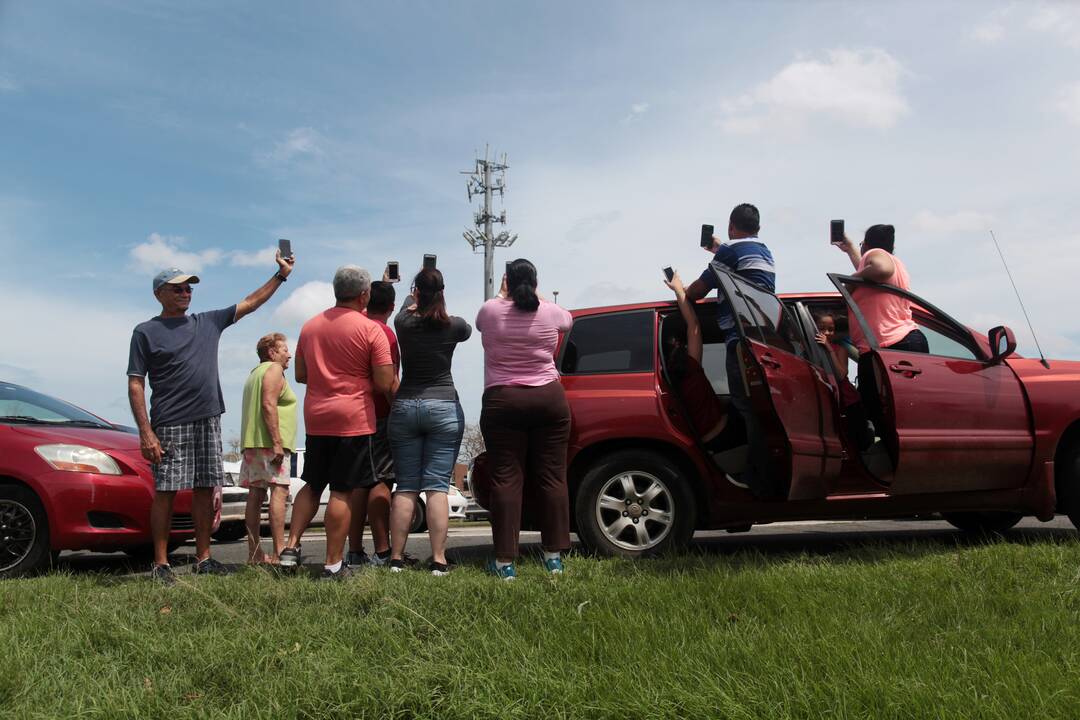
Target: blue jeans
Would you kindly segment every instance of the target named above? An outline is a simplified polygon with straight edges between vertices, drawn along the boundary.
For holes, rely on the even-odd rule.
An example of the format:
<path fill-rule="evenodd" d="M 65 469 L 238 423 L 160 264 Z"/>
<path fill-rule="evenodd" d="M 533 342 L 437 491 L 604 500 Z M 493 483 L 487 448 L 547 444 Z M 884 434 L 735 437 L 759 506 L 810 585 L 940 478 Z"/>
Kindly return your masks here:
<path fill-rule="evenodd" d="M 395 399 L 388 421 L 388 429 L 398 491 L 413 492 L 428 491 L 447 492 L 462 441 L 465 423 L 463 411 L 459 402 L 455 400 L 409 399 Z"/>

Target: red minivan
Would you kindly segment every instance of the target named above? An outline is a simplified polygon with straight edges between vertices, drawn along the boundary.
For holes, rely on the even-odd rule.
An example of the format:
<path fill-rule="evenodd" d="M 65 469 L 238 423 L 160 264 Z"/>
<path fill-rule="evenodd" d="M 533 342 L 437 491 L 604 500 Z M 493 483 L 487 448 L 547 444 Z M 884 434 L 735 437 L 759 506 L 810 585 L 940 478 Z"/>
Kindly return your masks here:
<path fill-rule="evenodd" d="M 746 462 L 745 435 L 717 454 L 703 448 L 666 373 L 664 352 L 667 337 L 685 332 L 685 325 L 673 301 L 575 310 L 573 327 L 560 342 L 557 361 L 573 416 L 568 452 L 568 477 L 573 525 L 584 546 L 601 554 L 642 555 L 685 546 L 697 529 L 748 530 L 755 524 L 786 520 L 884 518 L 939 513 L 960 529 L 1001 531 L 1030 514 L 1046 522 L 1061 512 L 1080 525 L 1080 362 L 1030 360 L 1016 355 L 1014 333 L 1002 326 L 980 336 L 922 298 L 891 286 L 875 285 L 877 292 L 893 293 L 910 301 L 915 321 L 929 341 L 929 354 L 881 349 L 851 294 L 865 280 L 830 274 L 836 292 L 776 296 L 734 275 L 718 271 L 720 291 L 737 311 L 741 378 L 726 378 L 725 347 L 716 324 L 716 302 L 711 299 L 696 306 L 705 341 L 703 366 L 720 401 L 729 401 L 729 382 L 744 382 L 767 440 L 768 477 L 782 490 L 777 498 L 762 501 L 726 481 L 725 474 L 739 472 Z M 872 349 L 862 354 L 850 379 L 841 376 L 815 338 L 815 318 L 827 312 L 837 318 L 842 332 L 846 323 L 860 323 Z M 871 385 L 879 407 L 869 449 L 855 440 L 851 405 L 844 407 L 842 384 L 860 380 Z M 480 505 L 487 507 L 489 483 L 482 454 L 473 468 L 472 485 Z M 526 496 L 523 527 L 532 525 Z"/>

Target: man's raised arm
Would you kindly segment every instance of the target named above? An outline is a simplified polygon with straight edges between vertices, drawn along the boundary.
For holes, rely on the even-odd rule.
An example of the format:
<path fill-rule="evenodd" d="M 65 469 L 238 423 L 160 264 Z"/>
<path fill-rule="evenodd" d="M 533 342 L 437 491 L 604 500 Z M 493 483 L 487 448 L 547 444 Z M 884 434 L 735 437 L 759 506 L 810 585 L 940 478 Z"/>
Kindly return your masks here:
<path fill-rule="evenodd" d="M 262 286 L 250 294 L 243 300 L 236 305 L 234 321 L 238 321 L 245 316 L 253 312 L 266 302 L 285 281 L 291 272 L 295 261 L 295 257 L 283 258 L 278 251 L 274 257 L 278 265 L 278 272 Z"/>

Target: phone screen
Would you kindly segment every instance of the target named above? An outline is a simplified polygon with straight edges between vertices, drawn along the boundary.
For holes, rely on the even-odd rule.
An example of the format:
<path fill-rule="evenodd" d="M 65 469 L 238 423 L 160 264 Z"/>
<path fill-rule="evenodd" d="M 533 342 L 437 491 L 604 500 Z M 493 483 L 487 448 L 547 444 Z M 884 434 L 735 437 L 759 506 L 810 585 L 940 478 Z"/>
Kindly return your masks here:
<path fill-rule="evenodd" d="M 387 265 L 387 275 L 390 280 L 395 281 L 399 280 L 399 265 L 397 261 L 390 261 Z"/>
<path fill-rule="evenodd" d="M 703 224 L 701 228 L 701 235 L 700 244 L 702 248 L 708 248 L 712 246 L 714 234 L 714 226 L 709 224 Z"/>
<path fill-rule="evenodd" d="M 436 269 L 436 255 L 432 254 L 424 254 L 423 267 L 425 269 Z"/>
<path fill-rule="evenodd" d="M 279 239 L 279 249 L 280 253 L 283 258 L 292 258 L 291 241 L 287 239 Z"/>
<path fill-rule="evenodd" d="M 841 243 L 844 241 L 844 236 L 845 232 L 844 227 L 845 224 L 843 219 L 837 219 L 830 222 L 830 244 Z"/>
<path fill-rule="evenodd" d="M 662 268 L 666 278 L 669 282 L 673 279 L 674 273 L 673 268 L 669 266 L 669 267 Z"/>

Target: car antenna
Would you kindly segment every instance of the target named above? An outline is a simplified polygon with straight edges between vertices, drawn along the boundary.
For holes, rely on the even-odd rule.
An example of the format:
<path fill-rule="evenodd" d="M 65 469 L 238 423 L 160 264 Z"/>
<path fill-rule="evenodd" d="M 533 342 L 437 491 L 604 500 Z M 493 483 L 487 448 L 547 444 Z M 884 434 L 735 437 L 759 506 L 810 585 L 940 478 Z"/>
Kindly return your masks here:
<path fill-rule="evenodd" d="M 1048 370 L 1050 366 L 1044 355 L 1036 336 L 1035 332 L 1010 270 L 1008 266 L 993 230 L 989 230 L 990 234 L 1013 288 L 1035 343 L 1040 356 L 1040 362 Z"/>

